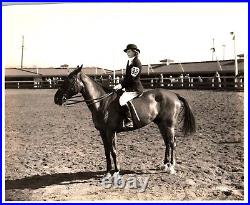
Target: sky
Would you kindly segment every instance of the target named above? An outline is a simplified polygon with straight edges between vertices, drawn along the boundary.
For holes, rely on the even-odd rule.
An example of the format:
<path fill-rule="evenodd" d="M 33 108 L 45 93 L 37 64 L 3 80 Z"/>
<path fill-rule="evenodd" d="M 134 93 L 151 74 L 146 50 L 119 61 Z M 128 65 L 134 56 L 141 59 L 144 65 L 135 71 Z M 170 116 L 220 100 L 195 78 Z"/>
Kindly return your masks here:
<path fill-rule="evenodd" d="M 24 36 L 24 48 L 23 67 L 58 67 L 63 64 L 67 64 L 71 67 L 75 67 L 80 64 L 84 66 L 95 66 L 107 69 L 120 69 L 126 67 L 127 55 L 123 51 L 130 42 L 136 44 L 141 51 L 139 58 L 143 64 L 159 63 L 160 60 L 168 58 L 178 62 L 204 61 L 213 59 L 211 51 L 213 38 L 215 42 L 216 55 L 219 60 L 225 59 L 234 59 L 234 47 L 231 32 L 235 32 L 235 42 L 237 55 L 243 53 L 248 57 L 247 49 L 248 41 L 248 12 L 247 3 L 64 3 L 60 4 L 3 6 L 2 22 L 3 38 L 3 61 L 5 67 L 20 67 L 22 36 Z"/>

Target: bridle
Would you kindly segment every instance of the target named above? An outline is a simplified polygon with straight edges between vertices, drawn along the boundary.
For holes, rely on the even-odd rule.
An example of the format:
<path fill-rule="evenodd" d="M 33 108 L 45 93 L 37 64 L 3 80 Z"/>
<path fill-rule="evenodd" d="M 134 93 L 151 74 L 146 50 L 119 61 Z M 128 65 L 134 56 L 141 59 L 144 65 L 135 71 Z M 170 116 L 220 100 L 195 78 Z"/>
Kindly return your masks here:
<path fill-rule="evenodd" d="M 81 95 L 70 97 L 72 98 L 68 99 L 68 101 L 72 101 L 71 103 L 67 103 L 63 104 L 66 106 L 70 106 L 78 103 L 86 102 L 87 105 L 91 105 L 99 102 L 110 96 L 114 94 L 116 92 L 112 92 L 105 94 L 97 98 L 93 99 L 77 100 L 71 99 L 74 98 L 82 97 Z"/>
<path fill-rule="evenodd" d="M 63 104 L 66 106 L 70 106 L 78 103 L 86 102 L 87 105 L 91 105 L 97 103 L 114 94 L 115 93 L 113 90 L 112 92 L 105 94 L 97 98 L 93 99 L 77 100 L 71 99 L 74 98 L 83 97 L 80 95 L 76 95 L 67 100 L 67 101 L 71 101 L 71 102 Z M 83 82 L 76 77 L 76 81 L 79 85 L 80 83 L 80 86 L 84 87 L 84 86 Z"/>

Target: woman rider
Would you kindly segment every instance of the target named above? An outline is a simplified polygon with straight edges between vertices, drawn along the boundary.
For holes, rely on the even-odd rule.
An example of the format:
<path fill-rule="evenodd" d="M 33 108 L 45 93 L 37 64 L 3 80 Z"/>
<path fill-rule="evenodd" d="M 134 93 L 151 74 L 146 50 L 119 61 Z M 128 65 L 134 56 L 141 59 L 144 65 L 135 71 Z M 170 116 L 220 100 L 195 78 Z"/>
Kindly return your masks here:
<path fill-rule="evenodd" d="M 140 76 L 142 67 L 140 60 L 138 58 L 140 51 L 135 44 L 128 44 L 125 50 L 123 51 L 127 53 L 129 59 L 128 60 L 126 68 L 126 73 L 124 79 L 122 83 L 115 86 L 114 89 L 116 90 L 121 89 L 125 89 L 125 91 L 120 97 L 119 102 L 123 109 L 126 115 L 126 118 L 124 123 L 125 127 L 133 127 L 133 123 L 129 107 L 127 103 L 131 100 L 140 95 L 143 93 L 143 88 L 142 84 L 140 80 Z"/>

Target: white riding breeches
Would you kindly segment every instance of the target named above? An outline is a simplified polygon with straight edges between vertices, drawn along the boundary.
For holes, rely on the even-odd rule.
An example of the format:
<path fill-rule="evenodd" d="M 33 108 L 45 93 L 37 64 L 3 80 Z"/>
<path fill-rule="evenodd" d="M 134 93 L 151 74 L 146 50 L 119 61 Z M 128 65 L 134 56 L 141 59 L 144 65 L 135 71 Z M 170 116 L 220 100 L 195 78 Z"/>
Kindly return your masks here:
<path fill-rule="evenodd" d="M 137 92 L 124 92 L 121 96 L 119 100 L 120 105 L 123 106 L 129 101 L 133 99 L 139 95 Z"/>

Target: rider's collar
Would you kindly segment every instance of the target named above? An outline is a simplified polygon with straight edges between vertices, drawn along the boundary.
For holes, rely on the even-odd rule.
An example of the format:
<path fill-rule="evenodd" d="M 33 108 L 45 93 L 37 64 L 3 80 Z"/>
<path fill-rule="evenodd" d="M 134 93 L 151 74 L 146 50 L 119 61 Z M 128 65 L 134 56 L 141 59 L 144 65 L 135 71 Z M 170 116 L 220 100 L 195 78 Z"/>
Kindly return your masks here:
<path fill-rule="evenodd" d="M 131 58 L 129 58 L 129 64 L 131 64 L 133 60 L 135 57 L 135 56 Z"/>

